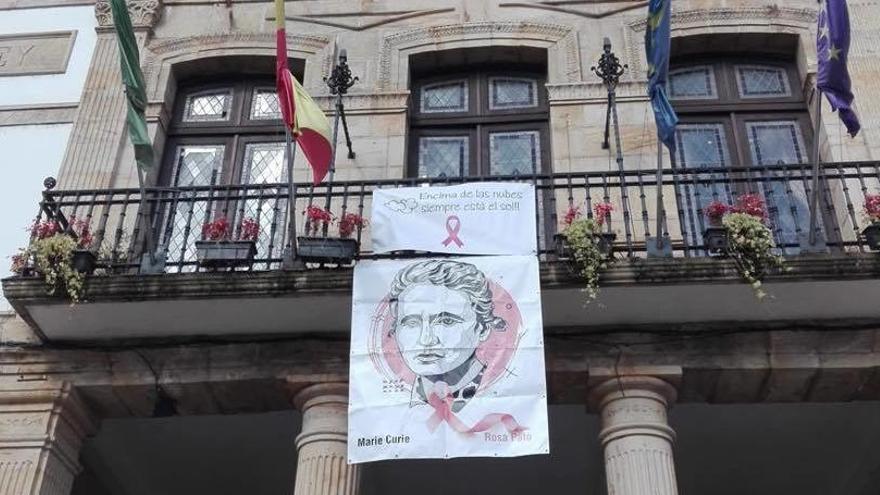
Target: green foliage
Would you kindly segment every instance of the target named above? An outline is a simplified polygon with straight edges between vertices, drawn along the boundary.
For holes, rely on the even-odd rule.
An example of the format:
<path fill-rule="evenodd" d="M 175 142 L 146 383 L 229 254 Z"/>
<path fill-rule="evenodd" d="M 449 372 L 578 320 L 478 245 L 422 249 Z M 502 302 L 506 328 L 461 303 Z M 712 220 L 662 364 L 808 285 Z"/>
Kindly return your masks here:
<path fill-rule="evenodd" d="M 73 268 L 72 263 L 73 252 L 77 249 L 79 243 L 70 236 L 62 233 L 58 233 L 48 237 L 33 240 L 27 251 L 33 258 L 36 270 L 43 276 L 47 287 L 47 293 L 52 295 L 61 290 L 75 303 L 79 301 L 83 294 L 83 286 L 84 276 Z"/>
<path fill-rule="evenodd" d="M 601 235 L 599 223 L 592 218 L 577 218 L 570 223 L 562 233 L 565 237 L 571 250 L 572 256 L 580 274 L 585 282 L 586 304 L 590 303 L 597 298 L 599 287 L 599 273 L 608 267 L 610 260 L 600 248 Z"/>
<path fill-rule="evenodd" d="M 763 288 L 763 279 L 769 269 L 783 266 L 783 257 L 772 254 L 775 245 L 772 232 L 763 222 L 760 218 L 744 213 L 733 213 L 725 216 L 723 220 L 723 226 L 728 230 L 729 242 L 726 252 L 729 257 L 733 259 L 741 276 L 752 288 L 757 298 L 761 300 L 768 295 Z"/>

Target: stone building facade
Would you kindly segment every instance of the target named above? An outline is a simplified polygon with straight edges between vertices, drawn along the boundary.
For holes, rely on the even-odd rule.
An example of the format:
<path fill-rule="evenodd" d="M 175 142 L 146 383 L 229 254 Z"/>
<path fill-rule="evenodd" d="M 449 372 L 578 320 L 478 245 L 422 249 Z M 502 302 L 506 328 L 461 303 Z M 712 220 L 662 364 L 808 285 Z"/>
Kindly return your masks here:
<path fill-rule="evenodd" d="M 672 98 L 683 119 L 677 167 L 753 166 L 768 198 L 776 198 L 778 241 L 784 242 L 790 270 L 769 277 L 772 300 L 759 304 L 738 280 L 735 264 L 686 247 L 697 229 L 687 201 L 700 202 L 700 189 L 669 180 L 660 188 L 643 187 L 657 165 L 657 142 L 646 93 L 644 41 L 646 1 L 590 0 L 306 0 L 287 2 L 288 56 L 307 90 L 332 117 L 335 99 L 324 82 L 343 48 L 357 82 L 344 99 L 354 158 L 341 143 L 336 154 L 337 198 L 375 183 L 392 184 L 459 174 L 486 177 L 517 172 L 554 183 L 542 200 L 559 206 L 541 220 L 546 248 L 562 207 L 600 194 L 616 205 L 632 204 L 632 219 L 615 216 L 613 226 L 629 253 L 604 274 L 599 307 L 582 308 L 579 281 L 564 264 L 545 256 L 542 263 L 552 454 L 545 458 L 347 465 L 345 460 L 351 268 L 280 269 L 280 258 L 255 271 L 141 273 L 131 268 L 89 278 L 85 301 L 74 306 L 46 294 L 40 280 L 21 276 L 4 279 L 4 291 L 13 308 L 0 323 L 0 494 L 282 493 L 317 494 L 532 492 L 624 494 L 775 493 L 868 495 L 880 487 L 880 406 L 880 259 L 862 244 L 858 212 L 868 194 L 880 192 L 880 91 L 879 86 L 880 2 L 850 1 L 853 31 L 850 65 L 863 132 L 851 140 L 826 105 L 820 131 L 815 135 L 816 1 L 674 0 Z M 164 189 L 235 185 L 254 174 L 259 146 L 284 141 L 279 126 L 260 123 L 264 89 L 271 91 L 275 49 L 273 5 L 259 1 L 132 0 L 127 3 L 137 32 L 148 97 L 147 119 L 158 161 L 146 185 Z M 118 69 L 118 51 L 108 3 L 77 0 L 0 0 L 0 14 L 30 20 L 93 9 L 93 26 L 67 28 L 0 29 L 0 85 L 23 96 L 0 105 L 0 135 L 55 125 L 67 126 L 63 151 L 48 170 L 71 205 L 103 205 L 111 226 L 135 239 L 137 173 L 125 128 L 126 105 Z M 808 172 L 761 166 L 809 163 L 815 140 L 829 180 L 824 197 L 820 253 L 805 246 Z M 606 39 L 627 68 L 616 89 L 620 141 L 603 148 L 608 96 L 604 82 L 592 72 Z M 77 101 L 29 99 L 26 86 L 71 69 L 84 38 L 91 46 Z M 657 190 L 670 220 L 664 227 L 677 245 L 675 258 L 651 258 L 641 253 L 657 219 Z M 179 175 L 190 150 L 214 161 L 188 178 Z M 633 177 L 628 188 L 615 187 L 618 149 Z M 505 162 L 502 138 L 514 139 L 518 156 Z M 16 206 L 32 219 L 40 197 Z M 297 156 L 296 182 L 308 182 L 308 171 Z M 182 264 L 188 247 L 177 246 Z"/>

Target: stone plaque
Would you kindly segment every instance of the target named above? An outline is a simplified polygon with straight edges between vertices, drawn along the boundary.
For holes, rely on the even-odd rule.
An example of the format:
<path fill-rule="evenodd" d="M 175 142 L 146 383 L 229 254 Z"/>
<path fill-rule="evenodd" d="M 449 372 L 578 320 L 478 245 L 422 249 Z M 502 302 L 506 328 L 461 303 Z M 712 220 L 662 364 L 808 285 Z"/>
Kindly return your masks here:
<path fill-rule="evenodd" d="M 76 36 L 76 31 L 62 31 L 38 33 L 0 35 L 0 77 L 65 73 Z"/>

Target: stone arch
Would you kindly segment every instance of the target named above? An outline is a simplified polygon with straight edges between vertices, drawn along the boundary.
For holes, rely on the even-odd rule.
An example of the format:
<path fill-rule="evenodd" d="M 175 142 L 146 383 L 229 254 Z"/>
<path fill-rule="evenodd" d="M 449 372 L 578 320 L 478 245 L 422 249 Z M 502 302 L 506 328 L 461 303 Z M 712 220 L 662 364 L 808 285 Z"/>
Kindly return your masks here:
<path fill-rule="evenodd" d="M 145 49 L 144 74 L 149 101 L 164 101 L 166 106 L 172 104 L 175 90 L 174 71 L 175 67 L 202 59 L 239 56 L 252 56 L 275 57 L 275 35 L 271 32 L 257 34 L 228 34 L 202 35 L 190 37 L 152 40 Z M 287 35 L 288 57 L 305 60 L 306 66 L 304 86 L 319 94 L 325 91 L 321 78 L 329 72 L 332 62 L 332 45 L 329 38 L 321 36 L 299 35 Z"/>
<path fill-rule="evenodd" d="M 377 86 L 382 91 L 407 90 L 409 56 L 420 52 L 461 48 L 502 46 L 528 46 L 546 49 L 548 53 L 548 83 L 577 82 L 581 80 L 581 64 L 577 33 L 572 27 L 558 24 L 526 22 L 473 22 L 467 23 L 422 27 L 391 34 L 384 37 L 381 45 Z"/>
<path fill-rule="evenodd" d="M 799 39 L 796 56 L 802 77 L 807 81 L 808 67 L 814 66 L 816 58 L 812 30 L 815 23 L 817 13 L 816 9 L 783 7 L 776 5 L 766 6 L 724 7 L 673 12 L 671 22 L 673 39 L 700 35 L 763 34 L 783 34 L 796 35 Z M 646 29 L 646 19 L 640 18 L 629 23 L 625 31 L 626 54 L 627 62 L 631 69 L 630 74 L 633 79 L 644 79 L 647 65 L 644 50 L 644 33 Z"/>

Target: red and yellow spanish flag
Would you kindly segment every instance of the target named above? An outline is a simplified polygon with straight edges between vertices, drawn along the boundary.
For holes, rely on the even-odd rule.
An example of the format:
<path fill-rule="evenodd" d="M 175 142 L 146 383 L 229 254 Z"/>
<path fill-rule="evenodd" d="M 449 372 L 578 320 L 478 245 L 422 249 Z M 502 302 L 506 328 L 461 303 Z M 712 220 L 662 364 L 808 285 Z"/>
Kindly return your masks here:
<path fill-rule="evenodd" d="M 328 173 L 333 155 L 330 125 L 324 113 L 292 75 L 288 66 L 285 25 L 285 11 L 284 0 L 275 0 L 276 14 L 276 88 L 283 121 L 291 131 L 299 146 L 313 170 L 313 180 L 315 184 L 320 183 Z"/>

